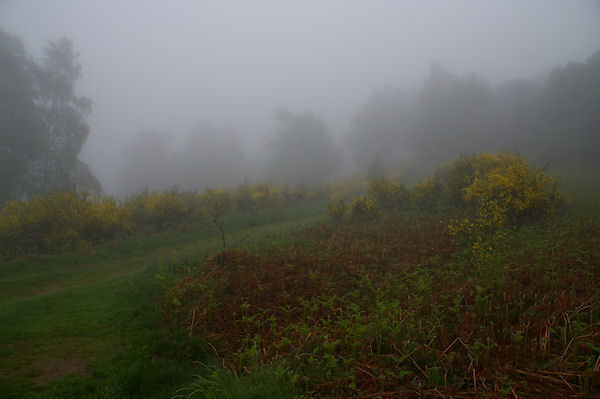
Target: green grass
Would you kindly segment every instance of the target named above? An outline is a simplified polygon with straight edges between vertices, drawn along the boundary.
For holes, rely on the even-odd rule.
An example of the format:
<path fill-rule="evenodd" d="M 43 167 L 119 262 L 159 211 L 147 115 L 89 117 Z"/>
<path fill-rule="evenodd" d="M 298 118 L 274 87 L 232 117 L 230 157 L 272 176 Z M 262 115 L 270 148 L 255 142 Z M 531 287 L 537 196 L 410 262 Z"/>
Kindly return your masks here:
<path fill-rule="evenodd" d="M 169 398 L 177 388 L 191 381 L 191 374 L 199 372 L 194 362 L 208 359 L 205 344 L 199 339 L 190 339 L 186 334 L 163 323 L 157 308 L 162 281 L 154 277 L 165 268 L 184 262 L 201 264 L 204 257 L 220 249 L 220 243 L 211 224 L 186 233 L 164 233 L 112 242 L 77 252 L 54 255 L 26 257 L 0 263 L 0 398 Z M 322 203 L 311 203 L 254 217 L 231 219 L 226 225 L 228 240 L 252 247 L 257 251 L 285 242 L 290 232 L 324 219 Z"/>
<path fill-rule="evenodd" d="M 378 219 L 329 223 L 295 234 L 291 233 L 325 221 L 323 202 L 228 220 L 225 227 L 229 247 L 244 250 L 231 252 L 228 265 L 202 267 L 207 257 L 223 248 L 213 225 L 207 224 L 185 233 L 164 233 L 122 240 L 77 252 L 15 259 L 0 265 L 0 398 L 166 398 L 174 396 L 195 398 L 290 398 L 303 394 L 317 397 L 376 395 L 383 391 L 407 397 L 469 396 L 476 397 L 531 397 L 533 393 L 597 395 L 600 387 L 594 380 L 600 342 L 597 320 L 600 315 L 598 281 L 600 197 L 595 173 L 573 169 L 558 172 L 573 200 L 566 214 L 510 232 L 489 258 L 475 260 L 451 242 L 445 230 L 448 214 L 420 218 L 412 213 L 384 215 Z M 203 326 L 194 323 L 194 311 L 214 309 L 203 318 Z"/>

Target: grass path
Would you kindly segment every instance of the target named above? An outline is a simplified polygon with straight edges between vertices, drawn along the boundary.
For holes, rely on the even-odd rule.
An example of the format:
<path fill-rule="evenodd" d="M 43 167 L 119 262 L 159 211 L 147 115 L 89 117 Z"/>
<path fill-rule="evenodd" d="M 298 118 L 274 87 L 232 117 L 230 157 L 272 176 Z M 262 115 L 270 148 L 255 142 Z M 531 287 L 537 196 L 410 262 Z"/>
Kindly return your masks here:
<path fill-rule="evenodd" d="M 191 350 L 182 355 L 181 338 L 174 339 L 161 323 L 157 312 L 155 275 L 160 263 L 173 262 L 182 257 L 201 257 L 219 249 L 219 243 L 211 227 L 197 232 L 184 234 L 166 233 L 135 240 L 131 239 L 76 253 L 15 260 L 0 265 L 0 398 L 35 397 L 166 397 L 191 373 L 191 360 L 184 357 L 200 355 Z M 244 246 L 259 250 L 285 238 L 290 232 L 323 219 L 322 208 L 310 207 L 279 221 L 253 227 L 232 227 L 229 237 L 231 242 L 245 238 Z M 157 360 L 156 353 L 164 353 L 164 358 Z"/>

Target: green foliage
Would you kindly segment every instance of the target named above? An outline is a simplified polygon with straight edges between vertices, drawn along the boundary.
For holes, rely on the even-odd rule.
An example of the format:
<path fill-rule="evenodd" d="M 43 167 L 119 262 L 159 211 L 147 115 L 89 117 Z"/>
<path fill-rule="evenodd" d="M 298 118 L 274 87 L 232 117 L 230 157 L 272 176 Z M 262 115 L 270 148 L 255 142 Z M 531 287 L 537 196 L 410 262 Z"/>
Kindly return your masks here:
<path fill-rule="evenodd" d="M 254 224 L 258 215 L 315 198 L 315 193 L 301 186 L 292 191 L 287 185 L 256 184 L 239 186 L 235 189 L 206 189 L 203 193 L 183 192 L 176 189 L 161 191 L 151 191 L 146 189 L 135 194 L 122 203 L 110 197 L 92 197 L 85 193 L 67 192 L 52 192 L 23 202 L 11 201 L 0 211 L 0 255 L 10 257 L 28 253 L 49 253 L 84 247 L 125 235 L 146 234 L 167 231 L 187 231 L 212 222 L 216 226 L 225 248 L 225 222 L 233 216 L 250 215 Z"/>
<path fill-rule="evenodd" d="M 202 214 L 210 219 L 217 229 L 220 235 L 222 241 L 223 251 L 226 247 L 226 238 L 224 228 L 225 218 L 233 209 L 234 202 L 232 193 L 230 191 L 222 189 L 206 189 L 202 195 L 198 197 L 199 209 Z"/>
<path fill-rule="evenodd" d="M 450 233 L 460 241 L 472 244 L 474 257 L 481 259 L 494 250 L 491 242 L 504 237 L 509 229 L 521 226 L 529 222 L 538 221 L 547 216 L 554 215 L 563 207 L 567 200 L 565 195 L 557 186 L 555 179 L 530 166 L 521 155 L 503 152 L 495 156 L 485 154 L 462 158 L 455 163 L 449 164 L 448 189 L 453 200 L 459 192 L 462 202 L 474 208 L 475 218 L 465 218 L 450 224 Z"/>
<path fill-rule="evenodd" d="M 330 202 L 328 206 L 328 215 L 334 220 L 338 221 L 343 220 L 344 216 L 345 215 L 347 206 L 344 200 L 339 200 L 336 202 Z"/>
<path fill-rule="evenodd" d="M 99 190 L 99 185 L 85 164 L 77 157 L 90 131 L 85 119 L 91 110 L 91 101 L 85 97 L 77 96 L 74 87 L 82 71 L 71 41 L 65 38 L 47 43 L 42 60 L 38 62 L 28 55 L 19 38 L 11 36 L 0 29 L 0 121 L 0 182 L 0 206 L 10 199 L 29 198 L 33 195 L 54 190 L 69 190 L 79 186 L 90 189 Z"/>
<path fill-rule="evenodd" d="M 342 201 L 350 201 L 360 196 L 365 194 L 368 186 L 368 182 L 364 176 L 358 175 L 350 177 L 338 178 L 327 183 L 327 188 L 331 201 L 335 202 Z"/>
<path fill-rule="evenodd" d="M 328 215 L 333 219 L 338 221 L 343 219 L 352 202 L 357 198 L 365 194 L 368 186 L 367 180 L 362 175 L 356 175 L 352 177 L 340 178 L 331 181 L 327 184 L 326 188 L 329 193 Z"/>
<path fill-rule="evenodd" d="M 398 210 L 407 209 L 410 205 L 410 192 L 404 185 L 396 183 L 388 179 L 382 177 L 370 181 L 368 187 L 367 192 L 370 198 L 378 208 L 385 210 Z"/>
<path fill-rule="evenodd" d="M 275 185 L 259 182 L 250 187 L 250 197 L 254 205 L 254 208 L 258 210 L 263 210 L 272 207 L 276 207 L 284 204 L 289 197 L 289 189 L 284 185 Z"/>
<path fill-rule="evenodd" d="M 300 185 L 293 189 L 289 186 L 285 184 L 276 185 L 262 182 L 257 182 L 253 184 L 245 183 L 237 186 L 231 194 L 234 207 L 237 212 L 255 215 L 260 212 L 270 209 L 275 209 L 301 201 L 313 199 L 318 194 L 306 187 Z"/>
<path fill-rule="evenodd" d="M 376 207 L 373 201 L 365 197 L 359 197 L 353 201 L 350 205 L 350 209 L 352 214 L 352 217 L 360 219 L 366 219 L 374 217 Z"/>
<path fill-rule="evenodd" d="M 66 38 L 61 38 L 56 40 L 49 41 L 44 49 L 44 54 L 37 77 L 37 82 L 39 86 L 38 101 L 38 110 L 45 140 L 43 156 L 34 163 L 31 173 L 34 192 L 46 192 L 50 190 L 57 190 L 61 191 L 73 189 L 79 182 L 75 178 L 81 176 L 76 172 L 81 161 L 77 157 L 88 136 L 90 129 L 85 119 L 91 111 L 91 99 L 75 94 L 75 85 L 81 74 L 82 68 L 78 60 L 78 53 L 74 50 L 72 41 Z"/>
<path fill-rule="evenodd" d="M 454 244 L 446 226 L 446 217 L 392 213 L 366 224 L 352 219 L 343 224 L 331 223 L 299 233 L 290 245 L 255 257 L 244 251 L 230 252 L 228 268 L 216 267 L 214 256 L 201 269 L 179 281 L 165 298 L 164 315 L 190 334 L 207 338 L 227 367 L 187 388 L 182 394 L 191 393 L 196 386 L 198 395 L 236 395 L 238 386 L 245 386 L 240 392 L 254 392 L 254 386 L 245 383 L 260 376 L 265 366 L 272 370 L 283 361 L 293 372 L 285 378 L 294 383 L 302 397 L 376 397 L 385 394 L 395 397 L 462 396 L 501 397 L 513 393 L 521 397 L 534 397 L 540 393 L 564 397 L 574 392 L 597 393 L 600 385 L 591 378 L 598 359 L 598 306 L 597 272 L 599 231 L 597 222 L 576 223 L 553 220 L 553 228 L 530 224 L 514 232 L 483 266 L 462 255 L 462 249 Z M 568 384 L 539 385 L 540 376 L 552 378 L 560 373 Z"/>
<path fill-rule="evenodd" d="M 435 173 L 434 182 L 444 185 L 446 191 L 444 200 L 454 206 L 466 206 L 465 191 L 475 180 L 478 177 L 487 175 L 490 171 L 498 166 L 500 162 L 499 158 L 485 153 L 478 155 L 463 156 L 453 161 L 445 163 Z"/>
<path fill-rule="evenodd" d="M 538 220 L 545 216 L 556 214 L 565 202 L 565 194 L 557 188 L 556 179 L 546 175 L 543 171 L 534 169 L 518 154 L 504 152 L 497 155 L 496 165 L 485 173 L 477 174 L 475 179 L 471 185 L 464 190 L 464 201 L 475 204 L 479 207 L 480 217 L 489 221 L 500 227 L 504 225 L 511 226 L 517 226 L 527 222 Z"/>
<path fill-rule="evenodd" d="M 411 192 L 411 202 L 414 207 L 421 212 L 428 213 L 439 211 L 444 203 L 445 193 L 445 186 L 436 180 L 429 178 L 425 182 L 417 184 Z"/>
<path fill-rule="evenodd" d="M 207 376 L 196 376 L 194 381 L 186 387 L 179 390 L 173 399 L 240 399 L 271 398 L 275 399 L 284 398 L 294 399 L 298 397 L 298 391 L 294 384 L 294 374 L 281 366 L 268 368 L 254 368 L 250 374 L 241 374 L 232 369 L 225 368 L 221 366 L 207 367 Z"/>
<path fill-rule="evenodd" d="M 126 212 L 120 208 L 116 200 L 109 197 L 98 199 L 73 192 L 41 194 L 26 202 L 11 201 L 2 210 L 0 214 L 0 253 L 5 256 L 13 256 L 26 253 L 39 253 L 52 252 L 68 249 L 80 248 L 102 240 L 112 239 L 123 233 L 130 232 L 133 228 Z"/>
<path fill-rule="evenodd" d="M 11 199 L 17 198 L 27 192 L 27 174 L 33 162 L 43 154 L 43 136 L 35 102 L 37 94 L 35 88 L 35 64 L 26 51 L 21 41 L 18 37 L 10 35 L 0 29 L 0 88 L 0 121 L 0 180 L 0 205 Z"/>
<path fill-rule="evenodd" d="M 205 224 L 201 228 L 186 232 L 173 231 L 147 236 L 125 237 L 116 241 L 69 253 L 24 257 L 0 262 L 0 319 L 3 323 L 0 329 L 0 397 L 13 399 L 30 398 L 146 399 L 171 398 L 177 389 L 192 382 L 196 374 L 210 378 L 213 369 L 207 370 L 197 362 L 209 362 L 213 352 L 203 337 L 189 337 L 187 331 L 170 328 L 156 311 L 156 299 L 169 281 L 177 281 L 182 274 L 197 270 L 204 260 L 204 255 L 219 250 L 212 228 Z M 254 227 L 238 221 L 230 225 L 229 234 L 234 240 L 253 232 L 255 239 L 254 248 L 270 248 L 274 239 L 283 240 L 302 227 L 324 220 L 323 203 L 299 204 L 285 208 L 285 212 L 269 210 L 258 218 Z M 266 372 L 265 381 L 287 381 L 288 375 L 274 369 Z M 252 385 L 244 377 L 239 389 Z M 280 377 L 270 378 L 266 374 L 279 373 Z"/>
<path fill-rule="evenodd" d="M 161 192 L 146 189 L 135 194 L 128 199 L 123 206 L 131 216 L 132 220 L 137 227 L 145 231 L 162 231 L 170 229 L 183 229 L 194 221 L 192 218 L 193 214 L 191 200 L 191 196 L 174 189 Z"/>
<path fill-rule="evenodd" d="M 257 255 L 254 249 L 220 252 L 205 263 L 206 255 L 219 249 L 212 238 L 200 243 L 199 236 L 172 232 L 99 247 L 98 251 L 21 259 L 4 263 L 0 269 L 0 317 L 7 321 L 0 332 L 0 368 L 8 377 L 0 376 L 0 384 L 10 398 L 27 397 L 151 398 L 170 397 L 178 386 L 186 387 L 174 394 L 192 398 L 251 397 L 376 397 L 480 396 L 484 397 L 598 395 L 600 386 L 595 376 L 600 351 L 598 275 L 600 235 L 596 197 L 587 197 L 591 209 L 553 220 L 549 214 L 535 212 L 504 220 L 516 226 L 490 256 L 484 267 L 478 267 L 452 242 L 445 217 L 391 213 L 366 224 L 357 220 L 311 228 L 294 235 L 294 241 Z M 503 186 L 544 192 L 544 178 L 517 184 L 527 173 L 515 154 L 506 155 L 507 163 L 477 178 L 463 191 L 474 194 L 463 206 L 475 216 L 464 220 L 473 240 L 484 236 L 474 223 L 481 209 L 489 209 L 490 214 L 503 215 L 503 210 L 484 204 L 482 198 L 504 198 Z M 31 380 L 41 372 L 38 363 L 60 358 L 70 351 L 86 355 L 85 374 L 61 377 L 47 385 L 35 386 Z M 161 284 L 163 319 L 178 331 L 160 329 L 151 277 Z M 237 189 L 211 195 L 229 197 L 229 211 L 238 218 L 243 215 L 236 205 Z M 537 195 L 516 197 L 514 212 L 518 216 L 523 204 L 539 204 Z M 267 226 L 257 243 L 273 245 L 269 239 L 282 225 Z M 443 189 L 442 183 L 425 182 L 425 193 Z M 189 195 L 192 212 L 199 209 L 201 195 Z M 284 190 L 277 198 L 292 202 L 295 195 Z M 159 257 L 161 270 L 146 267 Z M 206 357 L 217 352 L 216 367 Z M 218 267 L 220 255 L 228 267 Z M 192 372 L 198 375 L 190 384 Z"/>

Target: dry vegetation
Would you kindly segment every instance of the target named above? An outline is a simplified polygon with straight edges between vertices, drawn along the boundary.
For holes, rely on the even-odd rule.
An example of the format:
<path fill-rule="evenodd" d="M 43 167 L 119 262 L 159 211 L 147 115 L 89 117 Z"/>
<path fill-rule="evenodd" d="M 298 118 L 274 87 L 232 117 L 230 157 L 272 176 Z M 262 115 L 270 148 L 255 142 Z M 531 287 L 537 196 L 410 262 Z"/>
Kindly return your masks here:
<path fill-rule="evenodd" d="M 292 245 L 256 256 L 244 250 L 225 251 L 212 256 L 201 269 L 180 280 L 168 293 L 163 310 L 166 319 L 176 322 L 192 336 L 202 336 L 214 347 L 214 353 L 235 371 L 252 374 L 265 366 L 285 370 L 286 378 L 309 397 L 600 397 L 600 268 L 600 224 L 596 221 L 571 220 L 554 216 L 564 198 L 552 180 L 510 153 L 497 156 L 475 156 L 457 161 L 450 169 L 465 171 L 457 166 L 486 164 L 485 168 L 468 168 L 473 175 L 457 192 L 470 193 L 471 184 L 486 188 L 485 182 L 492 182 L 500 197 L 490 195 L 487 205 L 464 196 L 466 208 L 454 208 L 454 215 L 466 215 L 489 224 L 489 202 L 495 202 L 497 227 L 471 225 L 471 234 L 458 239 L 449 216 L 424 216 L 408 205 L 393 206 L 394 193 L 408 201 L 407 190 L 380 181 L 362 201 L 389 205 L 354 211 L 353 216 L 300 232 Z M 525 186 L 536 193 L 513 192 L 515 197 L 529 199 L 530 208 L 520 206 L 514 198 L 505 197 L 498 181 L 510 186 Z M 457 200 L 449 194 L 454 175 L 444 183 L 439 181 L 448 200 Z M 524 219 L 509 216 L 528 214 Z M 503 170 L 510 178 L 502 179 Z"/>

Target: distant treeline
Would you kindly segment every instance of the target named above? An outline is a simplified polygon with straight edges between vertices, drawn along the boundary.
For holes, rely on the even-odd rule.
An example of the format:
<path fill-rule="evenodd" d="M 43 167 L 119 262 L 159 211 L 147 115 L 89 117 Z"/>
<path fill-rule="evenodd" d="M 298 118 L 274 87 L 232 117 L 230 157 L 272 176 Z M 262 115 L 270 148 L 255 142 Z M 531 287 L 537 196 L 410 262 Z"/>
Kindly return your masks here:
<path fill-rule="evenodd" d="M 600 49 L 584 63 L 572 63 L 554 68 L 544 82 L 513 80 L 493 88 L 475 75 L 460 76 L 449 73 L 437 64 L 432 65 L 429 77 L 415 94 L 392 86 L 376 92 L 359 112 L 353 117 L 349 140 L 354 159 L 364 168 L 373 167 L 380 163 L 396 162 L 408 156 L 417 165 L 431 165 L 454 158 L 460 154 L 485 151 L 516 150 L 540 160 L 592 164 L 600 164 Z"/>
<path fill-rule="evenodd" d="M 120 173 L 121 196 L 131 195 L 145 186 L 163 190 L 176 185 L 184 189 L 232 186 L 247 178 L 292 184 L 324 183 L 337 175 L 343 175 L 344 153 L 351 153 L 355 165 L 373 179 L 393 167 L 432 168 L 444 161 L 472 152 L 514 150 L 543 161 L 600 164 L 600 50 L 584 63 L 572 63 L 555 68 L 544 82 L 514 80 L 493 88 L 475 75 L 453 75 L 434 63 L 426 81 L 415 91 L 391 87 L 377 91 L 353 117 L 343 143 L 336 142 L 323 118 L 311 112 L 295 112 L 282 108 L 276 109 L 274 127 L 260 161 L 249 161 L 240 139 L 241 135 L 226 128 L 206 122 L 194 125 L 181 148 L 176 148 L 170 135 L 150 130 L 137 136 L 125 149 Z M 29 55 L 18 37 L 0 30 L 0 206 L 13 199 L 27 200 L 41 193 L 74 190 L 99 195 L 103 192 L 99 183 L 79 155 L 90 130 L 86 119 L 91 111 L 91 100 L 76 94 L 74 88 L 82 70 L 72 43 L 66 39 L 49 41 L 39 62 Z"/>
<path fill-rule="evenodd" d="M 239 139 L 240 135 L 207 123 L 197 125 L 190 131 L 184 147 L 174 150 L 168 136 L 157 132 L 145 132 L 131 142 L 121 174 L 122 193 L 127 194 L 138 189 L 140 184 L 167 187 L 174 184 L 188 188 L 235 184 L 245 177 L 260 177 L 274 182 L 301 183 L 322 183 L 334 177 L 347 174 L 349 170 L 343 170 L 343 154 L 348 153 L 355 168 L 373 178 L 400 167 L 431 171 L 439 164 L 463 154 L 515 150 L 539 162 L 599 164 L 600 158 L 600 50 L 584 63 L 572 63 L 555 68 L 544 81 L 515 80 L 493 87 L 475 75 L 454 75 L 436 64 L 432 65 L 429 76 L 415 91 L 391 86 L 375 92 L 352 118 L 349 129 L 341 143 L 335 141 L 328 128 L 326 120 L 311 112 L 294 112 L 281 108 L 274 112 L 275 124 L 261 166 L 248 161 Z"/>

